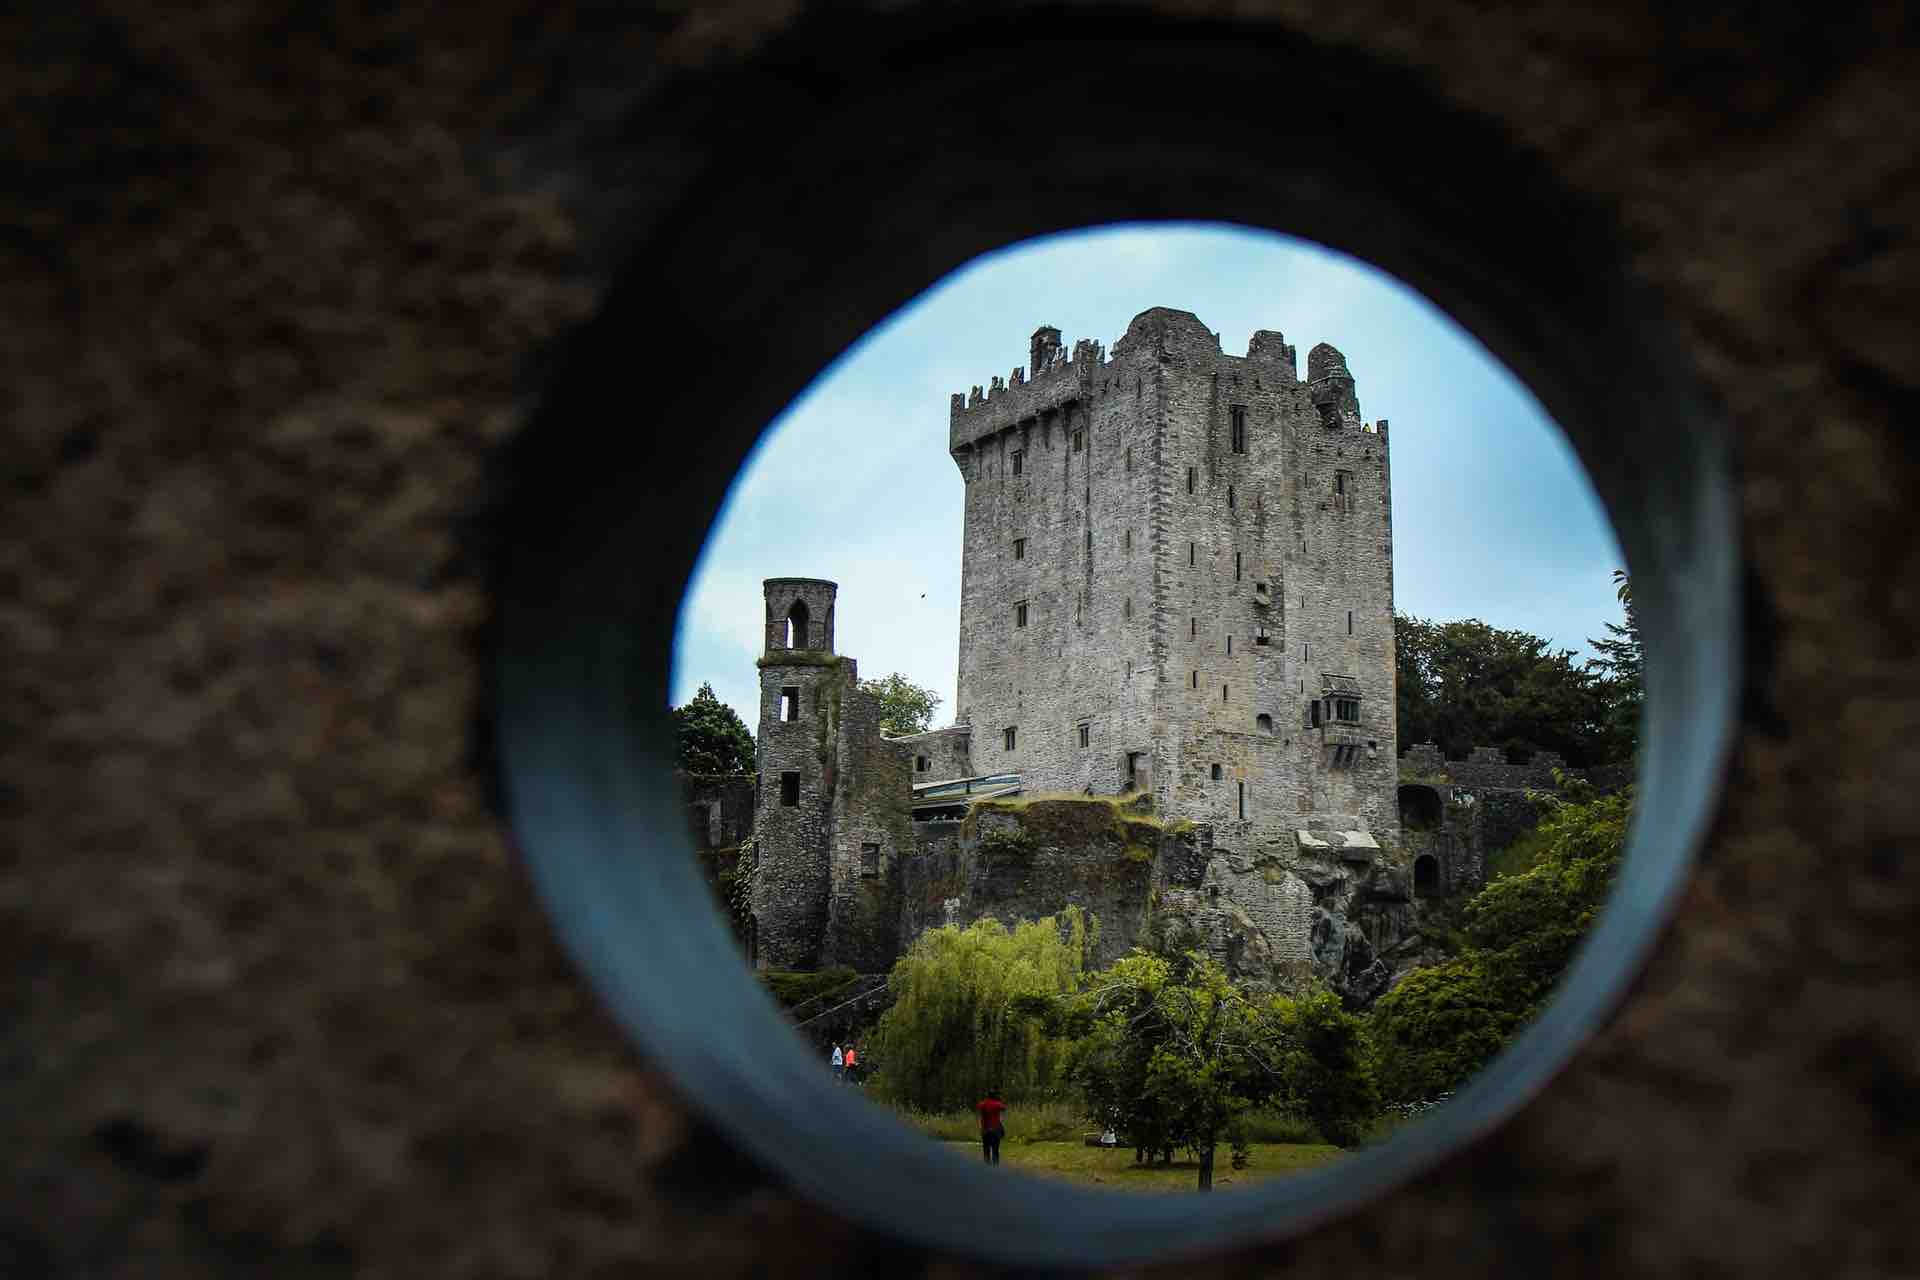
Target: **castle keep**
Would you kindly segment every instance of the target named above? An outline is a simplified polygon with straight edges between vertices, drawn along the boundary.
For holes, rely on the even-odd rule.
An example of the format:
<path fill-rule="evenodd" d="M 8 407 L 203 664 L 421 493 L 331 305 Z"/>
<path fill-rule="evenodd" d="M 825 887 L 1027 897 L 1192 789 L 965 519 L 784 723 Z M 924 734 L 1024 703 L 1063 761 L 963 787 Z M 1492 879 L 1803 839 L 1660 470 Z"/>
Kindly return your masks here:
<path fill-rule="evenodd" d="M 1391 501 L 1387 422 L 1366 423 L 1343 355 L 1324 343 L 1309 352 L 1304 379 L 1282 334 L 1260 330 L 1236 357 L 1192 313 L 1156 307 L 1137 316 L 1111 350 L 1083 340 L 1068 354 L 1053 327 L 1032 335 L 1029 364 L 951 401 L 948 450 L 966 485 L 956 725 L 898 740 L 880 737 L 877 700 L 859 688 L 854 662 L 833 652 L 834 584 L 808 578 L 768 579 L 761 692 L 754 904 L 759 965 L 779 969 L 839 963 L 882 970 L 919 929 L 983 914 L 1038 915 L 1074 902 L 1101 912 L 1104 944 L 1115 951 L 1171 926 L 1250 973 L 1307 963 L 1329 975 L 1379 968 L 1373 952 L 1403 931 L 1387 915 L 1410 899 L 1409 872 L 1382 853 L 1397 849 Z M 1031 800 L 1038 792 L 1126 798 L 1065 837 L 1035 824 L 1051 803 L 1064 823 L 1073 802 Z"/>
<path fill-rule="evenodd" d="M 1030 368 L 952 401 L 949 449 L 966 482 L 957 720 L 974 726 L 974 764 L 994 772 L 1018 772 L 1029 789 L 1110 794 L 1137 786 L 1153 795 L 1158 813 L 1211 824 L 1219 841 L 1248 849 L 1295 841 L 1301 828 L 1394 837 L 1394 686 L 1391 512 L 1386 423 L 1364 424 L 1344 356 L 1324 343 L 1309 354 L 1305 381 L 1280 333 L 1256 332 L 1244 357 L 1223 354 L 1217 337 L 1189 313 L 1157 307 L 1135 318 L 1108 358 L 1097 343 L 1080 342 L 1069 360 L 1054 328 L 1033 335 Z"/>

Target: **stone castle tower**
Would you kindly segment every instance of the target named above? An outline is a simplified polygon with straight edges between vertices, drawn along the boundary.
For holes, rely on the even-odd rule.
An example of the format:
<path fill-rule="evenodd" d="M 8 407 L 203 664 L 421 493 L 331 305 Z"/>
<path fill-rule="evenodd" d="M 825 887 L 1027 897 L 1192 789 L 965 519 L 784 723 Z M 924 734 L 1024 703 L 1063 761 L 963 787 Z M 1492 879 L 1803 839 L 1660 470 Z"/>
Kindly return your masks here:
<path fill-rule="evenodd" d="M 1391 504 L 1387 423 L 1365 424 L 1343 355 L 1327 344 L 1311 350 L 1304 382 L 1280 332 L 1256 332 L 1244 357 L 1224 354 L 1215 336 L 1192 313 L 1157 307 L 1135 317 L 1108 357 L 1097 342 L 1080 341 L 1067 357 L 1057 328 L 1033 334 L 1029 368 L 952 398 L 949 448 L 966 484 L 957 716 L 971 731 L 973 769 L 982 774 L 1018 772 L 1027 791 L 1117 793 L 1134 786 L 1152 792 L 1158 813 L 1212 825 L 1217 845 L 1243 851 L 1397 841 Z"/>
<path fill-rule="evenodd" d="M 880 736 L 878 698 L 860 688 L 855 661 L 834 653 L 835 583 L 805 577 L 765 580 L 765 645 L 759 664 L 761 691 L 756 760 L 759 783 L 753 825 L 760 852 L 753 893 L 757 964 L 764 969 L 809 969 L 844 963 L 870 970 L 890 964 L 899 942 L 894 905 L 885 888 L 890 870 L 913 845 L 907 748 Z"/>

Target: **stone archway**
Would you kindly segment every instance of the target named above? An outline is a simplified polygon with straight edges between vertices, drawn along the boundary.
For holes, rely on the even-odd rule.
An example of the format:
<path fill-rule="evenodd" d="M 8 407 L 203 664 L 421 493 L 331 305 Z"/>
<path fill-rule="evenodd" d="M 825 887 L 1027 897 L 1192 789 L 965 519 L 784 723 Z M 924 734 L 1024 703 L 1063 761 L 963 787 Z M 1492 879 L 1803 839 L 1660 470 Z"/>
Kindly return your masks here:
<path fill-rule="evenodd" d="M 1398 802 L 1402 830 L 1421 831 L 1437 830 L 1441 825 L 1444 815 L 1444 805 L 1437 787 L 1425 784 L 1405 784 L 1398 787 Z"/>
<path fill-rule="evenodd" d="M 1431 853 L 1418 856 L 1414 863 L 1414 888 L 1416 897 L 1426 897 L 1437 896 L 1442 890 L 1439 858 Z"/>

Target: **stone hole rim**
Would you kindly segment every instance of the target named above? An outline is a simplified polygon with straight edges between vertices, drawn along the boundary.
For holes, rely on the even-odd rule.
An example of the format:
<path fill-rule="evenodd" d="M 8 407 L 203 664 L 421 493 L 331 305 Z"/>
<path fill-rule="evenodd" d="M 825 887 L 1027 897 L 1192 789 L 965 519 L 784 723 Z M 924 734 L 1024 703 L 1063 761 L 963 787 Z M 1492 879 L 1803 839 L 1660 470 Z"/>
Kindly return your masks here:
<path fill-rule="evenodd" d="M 497 558 L 493 725 L 502 801 L 534 886 L 565 945 L 618 1024 L 701 1112 L 797 1191 L 866 1226 L 932 1249 L 1018 1267 L 1114 1267 L 1290 1236 L 1360 1208 L 1490 1130 L 1541 1089 L 1613 1007 L 1665 921 L 1718 797 L 1740 680 L 1740 568 L 1728 442 L 1650 294 L 1633 284 L 1614 228 L 1490 125 L 1458 114 L 1397 69 L 1296 37 L 1215 20 L 1128 19 L 1100 35 L 1103 57 L 1058 58 L 1088 40 L 1085 25 L 1036 14 L 1016 45 L 986 25 L 927 42 L 930 18 L 908 14 L 867 22 L 848 51 L 846 29 L 806 28 L 749 56 L 773 72 L 813 35 L 881 72 L 834 101 L 757 103 L 783 116 L 781 150 L 706 123 L 757 109 L 751 76 L 689 78 L 675 92 L 732 110 L 676 113 L 649 127 L 716 155 L 712 173 L 658 218 L 636 221 L 628 271 L 599 316 L 575 336 L 513 453 Z M 1446 1109 L 1334 1169 L 1211 1197 L 1134 1197 L 994 1175 L 940 1151 L 828 1081 L 744 971 L 697 874 L 670 781 L 666 699 L 674 626 L 657 602 L 678 598 L 737 466 L 767 424 L 846 344 L 972 257 L 1040 234 L 1141 219 L 1225 221 L 1314 239 L 1360 257 L 1423 292 L 1509 365 L 1564 427 L 1613 521 L 1630 565 L 1648 653 L 1640 802 L 1616 895 L 1552 1007 Z M 702 446 L 688 452 L 664 429 L 623 435 L 588 420 L 600 386 L 631 383 L 637 361 L 656 395 L 649 412 Z M 864 216 L 876 185 L 917 236 L 908 247 Z M 1052 131 L 1010 152 L 999 121 L 1046 117 Z M 724 290 L 694 290 L 688 271 L 744 256 Z M 670 465 L 681 470 L 637 511 L 630 485 Z M 752 321 L 756 376 L 741 379 L 732 341 Z M 995 184 L 955 184 L 952 174 L 991 162 L 1014 172 Z M 647 313 L 661 295 L 681 306 L 670 328 Z M 639 353 L 626 338 L 643 327 L 659 341 Z M 1143 76 L 1169 91 L 1129 94 Z"/>

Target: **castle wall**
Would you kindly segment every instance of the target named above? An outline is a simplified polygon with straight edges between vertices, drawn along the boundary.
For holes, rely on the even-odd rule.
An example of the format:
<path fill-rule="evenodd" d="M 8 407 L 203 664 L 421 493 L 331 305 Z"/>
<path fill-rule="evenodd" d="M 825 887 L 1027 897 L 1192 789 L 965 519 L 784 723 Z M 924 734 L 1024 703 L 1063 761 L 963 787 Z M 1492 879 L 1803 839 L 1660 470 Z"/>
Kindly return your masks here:
<path fill-rule="evenodd" d="M 1533 794 L 1557 792 L 1556 774 L 1589 782 L 1603 791 L 1616 790 L 1632 782 L 1633 765 L 1610 765 L 1592 769 L 1566 769 L 1558 753 L 1540 751 L 1524 764 L 1510 764 L 1498 748 L 1477 745 L 1466 760 L 1448 761 L 1436 744 L 1426 743 L 1409 748 L 1398 761 L 1402 793 L 1431 792 L 1427 815 L 1411 820 L 1403 811 L 1404 847 L 1413 859 L 1429 854 L 1437 859 L 1443 893 L 1473 893 L 1486 883 L 1488 858 L 1523 838 L 1537 826 L 1543 813 Z"/>
<path fill-rule="evenodd" d="M 689 828 L 696 850 L 716 850 L 736 847 L 753 832 L 757 800 L 753 775 L 739 774 L 714 775 L 678 772 L 676 776 L 687 810 Z"/>
<path fill-rule="evenodd" d="M 898 864 L 915 849 L 915 841 L 909 806 L 911 753 L 899 741 L 883 738 L 879 727 L 881 708 L 878 697 L 860 688 L 849 660 L 847 682 L 840 690 L 838 713 L 832 726 L 835 764 L 829 863 L 829 906 L 820 962 L 824 965 L 846 965 L 867 973 L 887 970 L 900 952 Z"/>
<path fill-rule="evenodd" d="M 1445 780 L 1461 787 L 1504 789 L 1555 789 L 1554 772 L 1589 782 L 1604 792 L 1616 791 L 1633 783 L 1638 763 L 1632 761 L 1581 768 L 1567 768 L 1560 754 L 1549 751 L 1536 752 L 1525 764 L 1509 764 L 1500 748 L 1476 745 L 1465 760 L 1447 760 L 1437 744 L 1422 743 L 1409 748 L 1399 758 L 1399 774 L 1404 779 Z"/>
<path fill-rule="evenodd" d="M 969 864 L 963 849 L 961 820 L 915 823 L 913 852 L 901 862 L 896 873 L 899 884 L 899 935 L 903 950 L 924 931 L 961 922 Z"/>
<path fill-rule="evenodd" d="M 908 752 L 913 784 L 919 784 L 978 776 L 972 757 L 972 726 L 962 724 L 893 739 Z M 924 769 L 918 767 L 917 761 L 924 759 L 928 763 Z"/>

